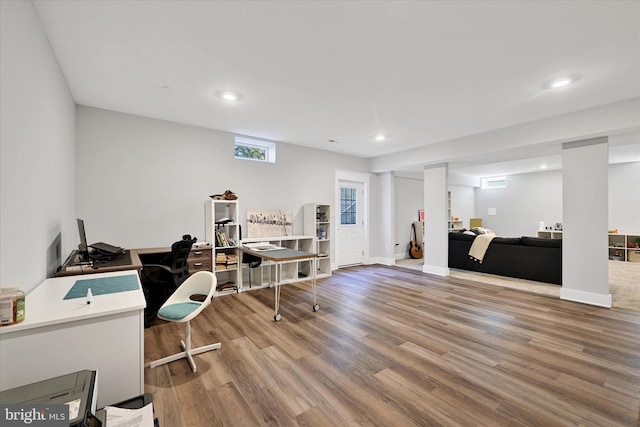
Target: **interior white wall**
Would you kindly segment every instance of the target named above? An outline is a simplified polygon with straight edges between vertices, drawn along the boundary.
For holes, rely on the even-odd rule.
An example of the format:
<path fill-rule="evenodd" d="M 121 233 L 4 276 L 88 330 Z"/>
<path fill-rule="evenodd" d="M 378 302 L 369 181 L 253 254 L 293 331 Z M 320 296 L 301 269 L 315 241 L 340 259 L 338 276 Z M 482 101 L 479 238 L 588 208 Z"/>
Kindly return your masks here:
<path fill-rule="evenodd" d="M 395 222 L 393 225 L 395 229 L 395 240 L 394 259 L 410 258 L 408 250 L 412 231 L 411 230 L 412 223 L 418 220 L 418 211 L 424 209 L 424 183 L 423 179 L 418 179 L 395 176 L 395 199 L 394 203 L 395 215 Z"/>
<path fill-rule="evenodd" d="M 423 272 L 446 276 L 449 274 L 448 262 L 448 231 L 446 226 L 447 222 L 447 217 L 448 165 L 443 164 L 424 168 L 424 189 L 425 211 L 425 248 L 423 252 L 424 265 L 423 266 Z"/>
<path fill-rule="evenodd" d="M 233 153 L 234 139 L 233 134 L 82 106 L 77 106 L 77 215 L 84 219 L 88 241 L 103 241 L 129 248 L 167 246 L 187 232 L 204 242 L 204 204 L 210 195 L 230 190 L 236 193 L 239 199 L 241 224 L 246 224 L 246 211 L 253 209 L 289 209 L 294 217 L 293 234 L 303 234 L 303 205 L 308 202 L 333 204 L 336 169 L 367 173 L 366 159 L 277 142 L 277 164 L 235 159 Z"/>
<path fill-rule="evenodd" d="M 28 292 L 52 274 L 76 244 L 74 180 L 75 172 L 75 105 L 31 3 L 26 1 L 2 2 L 0 4 L 0 233 L 0 287 L 17 286 Z"/>
<path fill-rule="evenodd" d="M 380 195 L 377 213 L 379 227 L 374 232 L 378 237 L 378 241 L 380 246 L 377 252 L 379 255 L 375 261 L 382 264 L 391 265 L 395 262 L 394 258 L 395 228 L 393 225 L 396 223 L 395 190 L 395 176 L 391 173 L 384 173 L 377 176 L 378 191 Z"/>
<path fill-rule="evenodd" d="M 511 175 L 507 176 L 507 188 L 484 189 L 476 188 L 476 216 L 483 218 L 483 227 L 493 230 L 497 235 L 506 237 L 535 236 L 540 221 L 544 221 L 545 225 L 552 225 L 557 222 L 562 222 L 562 173 L 557 171 Z M 495 208 L 496 215 L 488 215 L 489 208 Z"/>
<path fill-rule="evenodd" d="M 540 221 L 544 221 L 546 225 L 553 225 L 557 222 L 563 222 L 562 207 L 562 171 L 557 171 L 511 175 L 507 177 L 508 185 L 506 189 L 475 189 L 476 211 L 478 217 L 482 217 L 484 226 L 493 230 L 500 236 L 513 237 L 525 235 L 534 236 Z M 609 214 L 608 229 L 617 229 L 621 232 L 640 233 L 640 161 L 631 163 L 608 165 L 609 191 L 608 210 Z M 487 212 L 489 207 L 497 208 L 497 216 L 488 216 Z"/>
<path fill-rule="evenodd" d="M 640 233 L 640 162 L 628 163 L 609 165 L 609 224 L 608 229 L 617 229 L 621 232 L 634 233 Z"/>
<path fill-rule="evenodd" d="M 463 221 L 463 227 L 470 228 L 470 218 L 475 218 L 475 188 L 470 186 L 458 185 L 452 185 L 450 184 L 448 188 L 451 193 L 451 216 L 460 218 L 459 220 Z"/>

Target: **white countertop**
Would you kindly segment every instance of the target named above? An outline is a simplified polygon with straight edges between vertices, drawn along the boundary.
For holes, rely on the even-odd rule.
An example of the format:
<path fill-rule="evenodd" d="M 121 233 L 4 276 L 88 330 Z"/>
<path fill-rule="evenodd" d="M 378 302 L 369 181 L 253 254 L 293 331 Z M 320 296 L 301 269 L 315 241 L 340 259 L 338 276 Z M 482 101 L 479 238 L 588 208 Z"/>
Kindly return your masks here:
<path fill-rule="evenodd" d="M 13 332 L 97 317 L 142 309 L 146 306 L 146 303 L 137 272 L 129 270 L 116 272 L 91 274 L 91 278 L 122 276 L 131 275 L 135 276 L 139 286 L 137 290 L 128 291 L 99 295 L 93 295 L 93 302 L 88 305 L 85 298 L 80 298 L 64 300 L 65 296 L 77 280 L 87 279 L 87 276 L 80 275 L 51 278 L 46 280 L 27 295 L 25 303 L 25 320 L 18 324 L 0 327 L 0 335 Z"/>

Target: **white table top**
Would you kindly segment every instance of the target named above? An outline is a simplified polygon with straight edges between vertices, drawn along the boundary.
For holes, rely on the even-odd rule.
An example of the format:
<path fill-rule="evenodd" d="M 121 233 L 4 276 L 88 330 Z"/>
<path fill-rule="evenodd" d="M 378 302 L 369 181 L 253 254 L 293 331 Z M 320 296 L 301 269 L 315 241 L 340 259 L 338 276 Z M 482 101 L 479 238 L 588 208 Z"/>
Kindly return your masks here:
<path fill-rule="evenodd" d="M 46 280 L 27 295 L 25 302 L 25 320 L 18 324 L 0 327 L 0 335 L 18 331 L 64 323 L 93 318 L 136 310 L 145 308 L 146 303 L 141 286 L 136 290 L 99 295 L 94 295 L 92 304 L 87 304 L 85 298 L 80 298 L 64 300 L 65 296 L 77 280 L 88 279 L 85 275 L 51 278 Z M 91 278 L 133 275 L 140 286 L 137 271 L 130 271 L 91 274 Z"/>

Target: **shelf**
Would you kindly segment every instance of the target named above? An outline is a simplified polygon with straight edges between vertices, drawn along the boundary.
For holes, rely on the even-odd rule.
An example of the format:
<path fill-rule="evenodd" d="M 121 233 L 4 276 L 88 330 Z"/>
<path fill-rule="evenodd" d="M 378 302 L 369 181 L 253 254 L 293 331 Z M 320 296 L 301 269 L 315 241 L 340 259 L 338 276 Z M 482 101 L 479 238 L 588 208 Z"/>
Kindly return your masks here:
<path fill-rule="evenodd" d="M 317 259 L 317 268 L 316 277 L 327 277 L 331 275 L 331 261 L 332 245 L 331 243 L 333 230 L 332 226 L 331 205 L 310 203 L 304 205 L 304 233 L 316 236 L 315 243 L 312 252 L 326 254 Z"/>
<path fill-rule="evenodd" d="M 609 258 L 610 260 L 630 262 L 640 262 L 640 247 L 636 247 L 636 245 L 640 245 L 640 233 L 608 233 L 608 246 Z"/>
<path fill-rule="evenodd" d="M 237 271 L 237 267 L 233 267 L 235 268 L 228 268 L 220 269 L 216 268 L 215 271 L 216 273 L 221 272 Z"/>
<path fill-rule="evenodd" d="M 560 230 L 539 230 L 535 233 L 537 233 L 537 237 L 541 238 L 558 239 L 562 239 L 562 231 Z"/>
<path fill-rule="evenodd" d="M 238 268 L 237 261 L 241 260 L 237 245 L 240 236 L 239 217 L 239 205 L 237 200 L 216 200 L 210 199 L 205 202 L 205 231 L 206 237 L 214 246 L 212 256 L 212 271 L 216 276 L 218 283 L 233 282 L 238 289 L 241 288 L 241 281 L 238 277 Z M 228 264 L 221 262 L 216 263 L 219 254 L 224 254 L 223 260 L 227 261 L 234 261 L 235 263 Z M 230 292 L 224 291 L 216 291 L 215 296 L 236 292 L 236 289 Z M 231 220 L 230 222 L 222 223 L 215 223 L 221 220 Z M 230 260 L 224 259 L 227 256 L 231 258 Z M 230 257 L 235 254 L 235 258 Z"/>

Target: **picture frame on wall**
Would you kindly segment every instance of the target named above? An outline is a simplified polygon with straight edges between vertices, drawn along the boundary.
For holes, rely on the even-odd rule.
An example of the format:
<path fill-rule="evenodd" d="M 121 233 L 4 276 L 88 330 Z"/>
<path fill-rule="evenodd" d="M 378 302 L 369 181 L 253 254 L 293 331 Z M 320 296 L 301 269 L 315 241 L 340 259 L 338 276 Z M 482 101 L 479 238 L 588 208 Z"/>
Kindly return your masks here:
<path fill-rule="evenodd" d="M 263 210 L 247 210 L 247 237 L 251 238 L 256 237 L 275 237 L 288 236 L 292 235 L 292 215 L 290 210 Z"/>

